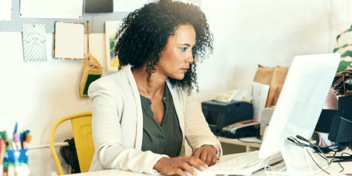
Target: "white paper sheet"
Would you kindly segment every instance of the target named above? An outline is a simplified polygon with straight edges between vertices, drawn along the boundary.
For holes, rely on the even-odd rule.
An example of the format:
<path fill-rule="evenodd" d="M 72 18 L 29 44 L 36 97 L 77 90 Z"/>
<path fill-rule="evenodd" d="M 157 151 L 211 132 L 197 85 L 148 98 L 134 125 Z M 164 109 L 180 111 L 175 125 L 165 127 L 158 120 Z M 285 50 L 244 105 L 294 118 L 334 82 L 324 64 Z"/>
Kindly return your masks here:
<path fill-rule="evenodd" d="M 190 3 L 200 7 L 201 0 L 199 0 L 197 3 L 196 0 L 178 0 L 185 3 Z"/>
<path fill-rule="evenodd" d="M 21 6 L 20 15 L 21 17 L 36 18 L 72 18 L 77 19 L 82 18 L 83 0 L 21 0 Z"/>
<path fill-rule="evenodd" d="M 105 24 L 105 32 L 106 40 L 105 38 L 106 44 L 106 54 L 107 58 L 106 58 L 108 69 L 109 72 L 118 71 L 118 57 L 114 55 L 114 50 L 116 42 L 115 37 L 117 32 L 120 28 L 122 21 L 106 21 Z"/>
<path fill-rule="evenodd" d="M 56 22 L 55 29 L 55 58 L 65 58 L 80 59 L 84 59 L 84 25 L 82 24 L 77 24 L 60 22 Z"/>
<path fill-rule="evenodd" d="M 24 61 L 29 62 L 40 62 L 47 61 L 47 53 L 46 34 L 45 25 L 43 24 L 23 24 L 23 45 Z"/>
<path fill-rule="evenodd" d="M 260 121 L 262 112 L 265 107 L 269 91 L 270 86 L 268 85 L 263 84 L 255 82 L 253 82 L 252 85 L 252 91 L 251 93 L 253 101 L 253 111 L 254 111 L 253 115 L 253 119 L 258 120 Z"/>
<path fill-rule="evenodd" d="M 143 5 L 147 3 L 147 0 L 114 0 L 113 3 L 114 8 L 114 12 L 130 12 L 142 7 Z"/>
<path fill-rule="evenodd" d="M 0 0 L 0 21 L 11 21 L 12 7 L 12 0 Z"/>
<path fill-rule="evenodd" d="M 1 58 L 17 58 L 15 59 L 4 59 L 6 65 L 10 65 L 11 66 L 7 66 L 3 67 L 2 72 L 3 73 L 9 73 L 13 70 L 13 66 L 12 68 L 11 65 L 16 67 L 18 67 L 16 64 L 22 63 L 23 53 L 22 36 L 21 32 L 0 32 L 0 54 Z M 10 76 L 5 76 L 3 82 L 4 80 L 6 83 L 7 78 L 9 82 L 13 81 Z M 20 72 L 14 72 L 14 75 L 18 75 L 16 74 Z M 17 60 L 21 60 L 20 62 Z"/>
<path fill-rule="evenodd" d="M 220 93 L 216 95 L 215 100 L 220 102 L 224 102 L 239 101 L 243 101 L 247 98 L 245 98 L 246 90 L 242 89 L 235 89 L 237 90 L 233 90 L 225 92 Z"/>

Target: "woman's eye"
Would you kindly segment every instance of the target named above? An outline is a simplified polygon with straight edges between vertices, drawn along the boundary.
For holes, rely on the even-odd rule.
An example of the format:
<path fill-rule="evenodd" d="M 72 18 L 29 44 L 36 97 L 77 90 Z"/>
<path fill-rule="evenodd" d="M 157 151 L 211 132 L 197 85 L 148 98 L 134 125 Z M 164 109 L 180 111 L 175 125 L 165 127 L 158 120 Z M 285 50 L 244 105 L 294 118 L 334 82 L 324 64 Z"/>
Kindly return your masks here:
<path fill-rule="evenodd" d="M 188 48 L 185 47 L 181 48 L 181 51 L 186 51 L 187 49 Z"/>

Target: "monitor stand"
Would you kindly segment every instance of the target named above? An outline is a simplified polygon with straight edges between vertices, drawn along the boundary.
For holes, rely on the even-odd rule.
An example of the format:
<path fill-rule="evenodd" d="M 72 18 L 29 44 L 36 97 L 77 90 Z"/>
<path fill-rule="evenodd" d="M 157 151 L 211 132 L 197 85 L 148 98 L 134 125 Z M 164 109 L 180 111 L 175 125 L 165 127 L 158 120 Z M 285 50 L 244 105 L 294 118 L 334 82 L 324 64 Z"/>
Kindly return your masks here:
<path fill-rule="evenodd" d="M 296 144 L 286 142 L 281 150 L 282 158 L 283 156 L 284 163 L 272 166 L 273 167 L 267 168 L 266 173 L 269 175 L 315 175 L 315 174 L 324 170 L 328 168 L 328 161 L 318 155 L 314 155 L 310 148 L 297 146 Z M 316 165 L 318 164 L 321 168 L 320 168 Z M 314 158 L 315 162 L 314 162 L 312 158 Z"/>

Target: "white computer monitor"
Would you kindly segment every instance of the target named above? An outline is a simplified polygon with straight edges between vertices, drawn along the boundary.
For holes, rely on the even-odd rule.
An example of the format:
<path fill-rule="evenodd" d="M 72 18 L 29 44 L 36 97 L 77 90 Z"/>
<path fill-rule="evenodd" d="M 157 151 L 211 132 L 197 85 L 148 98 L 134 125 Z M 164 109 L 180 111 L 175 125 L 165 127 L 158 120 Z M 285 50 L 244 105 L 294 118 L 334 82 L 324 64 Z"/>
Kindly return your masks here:
<path fill-rule="evenodd" d="M 311 175 L 316 173 L 322 171 L 314 162 L 307 151 L 311 151 L 298 146 L 287 140 L 287 137 L 299 135 L 309 140 L 313 133 L 335 75 L 340 61 L 340 55 L 336 53 L 333 54 L 328 54 L 296 56 L 291 65 L 274 111 L 266 131 L 264 137 L 259 153 L 259 158 L 265 158 L 281 152 L 286 166 L 285 171 L 272 171 L 273 174 L 284 175 Z M 317 157 L 315 159 L 323 169 L 327 169 L 327 162 Z"/>

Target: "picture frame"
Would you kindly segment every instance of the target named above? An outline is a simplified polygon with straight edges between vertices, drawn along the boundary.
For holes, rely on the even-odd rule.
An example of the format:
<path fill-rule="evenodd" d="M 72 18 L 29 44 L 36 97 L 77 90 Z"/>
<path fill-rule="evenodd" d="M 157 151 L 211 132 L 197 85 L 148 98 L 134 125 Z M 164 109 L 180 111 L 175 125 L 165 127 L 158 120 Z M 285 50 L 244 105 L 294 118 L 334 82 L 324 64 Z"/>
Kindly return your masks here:
<path fill-rule="evenodd" d="M 120 28 L 122 23 L 122 21 L 106 21 L 105 24 L 105 33 L 106 51 L 107 71 L 110 72 L 114 72 L 118 71 L 119 62 L 118 59 L 117 55 L 115 55 L 114 51 L 116 43 L 115 37 L 117 32 Z"/>

